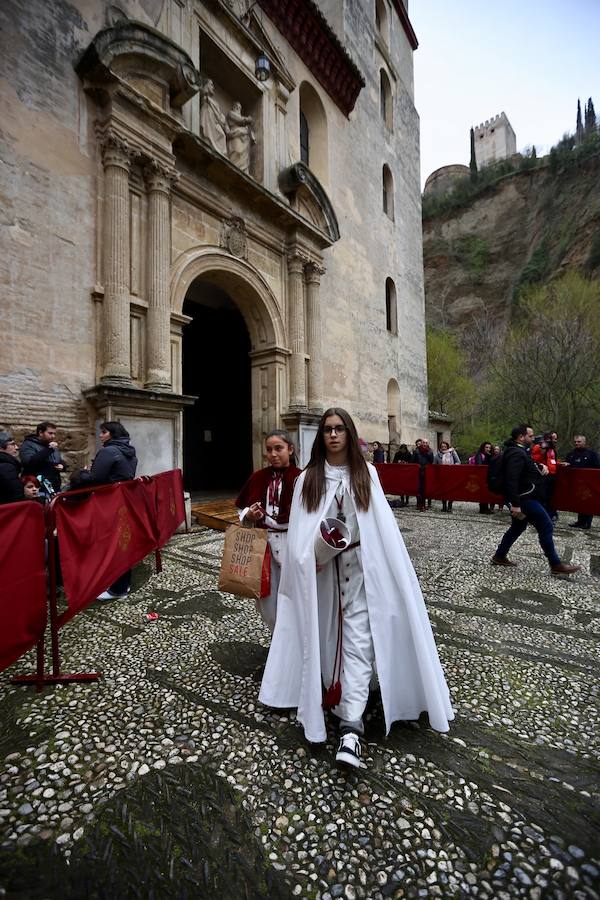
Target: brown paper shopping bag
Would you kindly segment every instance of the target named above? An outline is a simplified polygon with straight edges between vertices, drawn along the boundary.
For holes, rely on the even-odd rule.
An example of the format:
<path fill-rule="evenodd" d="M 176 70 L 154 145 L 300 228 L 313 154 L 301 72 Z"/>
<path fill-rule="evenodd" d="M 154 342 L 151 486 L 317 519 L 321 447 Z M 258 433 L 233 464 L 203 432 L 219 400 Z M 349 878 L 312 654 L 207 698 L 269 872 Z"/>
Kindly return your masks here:
<path fill-rule="evenodd" d="M 256 599 L 267 597 L 270 593 L 270 553 L 266 529 L 244 527 L 240 525 L 232 525 L 227 528 L 225 535 L 224 548 L 218 585 L 219 589 L 241 596 Z"/>

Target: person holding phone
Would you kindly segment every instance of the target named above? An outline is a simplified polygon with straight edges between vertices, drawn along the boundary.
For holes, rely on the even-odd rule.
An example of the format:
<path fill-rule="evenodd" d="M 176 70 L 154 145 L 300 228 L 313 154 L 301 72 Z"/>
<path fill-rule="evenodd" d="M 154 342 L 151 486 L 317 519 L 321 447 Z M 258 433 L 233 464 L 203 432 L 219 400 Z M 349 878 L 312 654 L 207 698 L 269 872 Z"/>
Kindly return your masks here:
<path fill-rule="evenodd" d="M 265 439 L 265 450 L 268 466 L 254 472 L 244 486 L 235 502 L 239 510 L 240 521 L 245 524 L 266 528 L 268 532 L 268 541 L 271 553 L 271 594 L 256 601 L 257 610 L 270 631 L 274 631 L 277 612 L 277 597 L 289 520 L 289 516 L 294 483 L 301 471 L 296 465 L 294 446 L 289 434 L 283 430 L 276 429 L 269 432 Z"/>

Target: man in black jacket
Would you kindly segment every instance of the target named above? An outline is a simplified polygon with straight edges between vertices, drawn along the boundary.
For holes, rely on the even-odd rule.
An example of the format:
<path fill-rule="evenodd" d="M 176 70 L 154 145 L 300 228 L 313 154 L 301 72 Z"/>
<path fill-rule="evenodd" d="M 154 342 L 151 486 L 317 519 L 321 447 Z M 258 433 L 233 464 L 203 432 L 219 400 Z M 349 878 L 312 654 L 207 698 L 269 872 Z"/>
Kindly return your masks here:
<path fill-rule="evenodd" d="M 419 511 L 424 511 L 428 508 L 425 504 L 425 466 L 434 462 L 434 456 L 427 439 L 418 439 L 415 443 L 415 449 L 413 453 L 413 463 L 420 465 L 419 476 L 419 491 L 417 499 L 417 504 Z M 431 507 L 431 501 L 429 501 L 427 506 Z"/>
<path fill-rule="evenodd" d="M 508 559 L 507 555 L 511 547 L 525 530 L 528 524 L 532 524 L 538 533 L 540 545 L 548 560 L 552 575 L 569 575 L 580 570 L 581 566 L 575 566 L 561 562 L 556 550 L 553 539 L 553 523 L 542 503 L 545 497 L 543 481 L 548 472 L 547 466 L 534 463 L 527 451 L 534 438 L 534 431 L 530 426 L 523 424 L 512 429 L 511 438 L 505 445 L 502 467 L 503 493 L 511 508 L 512 523 L 502 539 L 491 561 L 494 566 L 512 566 L 517 565 Z"/>
<path fill-rule="evenodd" d="M 101 423 L 99 437 L 102 446 L 91 465 L 90 476 L 91 482 L 95 484 L 109 484 L 134 479 L 138 462 L 135 449 L 129 442 L 129 433 L 119 421 L 111 421 Z M 96 599 L 103 601 L 123 598 L 130 592 L 131 576 L 131 570 L 128 570 L 102 593 Z"/>
<path fill-rule="evenodd" d="M 586 437 L 582 435 L 574 435 L 574 449 L 567 454 L 566 459 L 566 463 L 570 466 L 578 468 L 600 468 L 600 457 L 596 451 L 591 448 L 587 447 Z M 591 527 L 593 516 L 579 513 L 576 522 L 570 523 L 569 527 L 580 528 L 588 531 Z"/>
<path fill-rule="evenodd" d="M 31 474 L 49 483 L 52 489 L 49 493 L 61 491 L 61 472 L 66 468 L 59 451 L 56 436 L 57 427 L 53 422 L 45 421 L 36 426 L 36 434 L 30 434 L 25 437 L 20 449 L 20 455 L 23 466 L 23 474 Z"/>

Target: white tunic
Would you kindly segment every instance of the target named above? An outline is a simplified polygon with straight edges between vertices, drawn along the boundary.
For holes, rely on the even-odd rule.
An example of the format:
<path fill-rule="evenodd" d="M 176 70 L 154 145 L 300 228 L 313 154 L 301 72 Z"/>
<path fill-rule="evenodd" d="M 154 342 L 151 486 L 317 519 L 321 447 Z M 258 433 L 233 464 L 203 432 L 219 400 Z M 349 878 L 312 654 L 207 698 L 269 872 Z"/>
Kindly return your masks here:
<path fill-rule="evenodd" d="M 367 512 L 356 509 L 361 544 L 360 554 L 377 670 L 380 684 L 387 733 L 395 720 L 415 720 L 424 711 L 428 712 L 431 726 L 445 732 L 454 715 L 420 587 L 393 514 L 385 498 L 375 468 L 368 465 L 371 481 L 371 502 Z M 340 482 L 339 473 L 326 466 L 326 491 L 318 510 L 309 514 L 302 504 L 301 495 L 305 472 L 296 481 L 292 503 L 287 545 L 278 598 L 277 620 L 259 696 L 260 702 L 273 707 L 297 707 L 298 720 L 303 724 L 307 740 L 321 743 L 326 737 L 322 700 L 322 682 L 329 686 L 335 653 L 335 630 L 330 626 L 321 648 L 320 634 L 324 629 L 323 615 L 319 623 L 319 596 L 332 597 L 334 592 L 334 568 L 328 564 L 317 577 L 314 553 L 314 539 L 322 519 L 329 510 Z"/>

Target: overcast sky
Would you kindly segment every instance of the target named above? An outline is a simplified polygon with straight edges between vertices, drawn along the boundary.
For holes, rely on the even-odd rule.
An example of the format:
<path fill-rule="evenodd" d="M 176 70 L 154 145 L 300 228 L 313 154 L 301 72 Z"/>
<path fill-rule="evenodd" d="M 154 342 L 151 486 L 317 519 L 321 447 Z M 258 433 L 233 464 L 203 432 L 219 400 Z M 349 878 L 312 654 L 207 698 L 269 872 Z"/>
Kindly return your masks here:
<path fill-rule="evenodd" d="M 546 151 L 567 131 L 575 130 L 577 97 L 583 103 L 592 95 L 596 112 L 600 115 L 600 0 L 424 0 L 409 0 L 409 14 L 420 44 L 414 55 L 415 71 L 415 101 L 421 124 L 421 166 L 422 184 L 433 170 L 448 163 L 469 163 L 469 128 L 505 110 L 516 134 L 518 150 L 535 143 L 538 155 Z"/>

